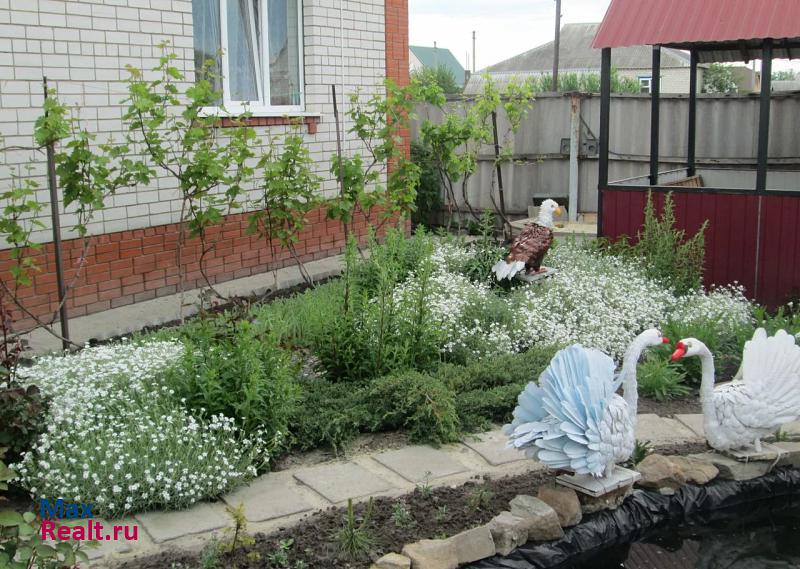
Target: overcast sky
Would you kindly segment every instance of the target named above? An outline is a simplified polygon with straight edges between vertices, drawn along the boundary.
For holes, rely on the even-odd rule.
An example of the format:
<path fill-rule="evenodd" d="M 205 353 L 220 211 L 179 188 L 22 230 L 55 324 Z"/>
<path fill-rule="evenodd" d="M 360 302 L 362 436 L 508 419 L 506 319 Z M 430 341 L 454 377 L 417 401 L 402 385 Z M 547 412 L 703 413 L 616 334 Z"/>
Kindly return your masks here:
<path fill-rule="evenodd" d="M 472 59 L 472 30 L 477 31 L 477 70 L 496 63 L 552 40 L 554 36 L 555 22 L 555 0 L 409 0 L 411 45 L 432 46 L 435 40 L 439 47 L 450 49 L 459 61 L 466 67 L 467 52 Z M 562 0 L 562 23 L 601 22 L 611 0 Z M 791 66 L 787 62 L 775 60 L 774 69 L 785 69 Z M 792 68 L 800 67 L 796 59 Z"/>

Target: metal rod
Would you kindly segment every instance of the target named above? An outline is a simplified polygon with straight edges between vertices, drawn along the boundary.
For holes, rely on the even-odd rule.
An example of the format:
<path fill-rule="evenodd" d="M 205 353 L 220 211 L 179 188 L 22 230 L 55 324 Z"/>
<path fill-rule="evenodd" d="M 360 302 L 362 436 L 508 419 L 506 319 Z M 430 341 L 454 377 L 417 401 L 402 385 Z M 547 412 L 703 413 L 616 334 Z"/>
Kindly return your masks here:
<path fill-rule="evenodd" d="M 571 95 L 571 115 L 569 173 L 569 208 L 568 210 L 570 222 L 576 222 L 578 213 L 579 177 L 580 128 L 581 102 L 581 98 L 576 95 Z"/>
<path fill-rule="evenodd" d="M 651 125 L 650 160 L 650 185 L 658 185 L 659 141 L 659 114 L 660 92 L 661 46 L 653 46 L 652 63 L 651 92 Z"/>
<path fill-rule="evenodd" d="M 603 192 L 608 187 L 609 167 L 609 144 L 610 112 L 611 72 L 611 48 L 603 48 L 601 54 L 601 90 L 600 113 L 599 154 L 598 181 L 598 220 L 597 225 L 599 237 L 603 236 Z"/>
<path fill-rule="evenodd" d="M 500 147 L 497 126 L 497 115 L 496 111 L 492 111 L 492 121 L 494 141 L 496 169 L 497 173 L 500 210 L 504 217 L 506 213 L 502 174 L 501 166 L 499 162 L 500 151 Z"/>
<path fill-rule="evenodd" d="M 475 73 L 476 71 L 476 31 L 472 31 L 472 72 Z"/>
<path fill-rule="evenodd" d="M 559 62 L 560 40 L 560 30 L 561 8 L 561 0 L 556 0 L 555 34 L 554 43 L 553 69 L 552 76 L 552 92 L 558 92 L 558 80 Z"/>
<path fill-rule="evenodd" d="M 336 84 L 331 84 L 332 93 L 334 117 L 336 128 L 337 157 L 338 161 L 338 180 L 341 197 L 344 197 L 343 166 L 342 161 L 341 129 L 340 125 L 336 89 Z"/>
<path fill-rule="evenodd" d="M 771 97 L 771 76 L 773 45 L 771 39 L 764 39 L 761 72 L 761 86 L 759 112 L 758 147 L 758 152 L 756 186 L 756 191 L 762 192 L 766 189 L 768 169 L 769 130 Z"/>
<path fill-rule="evenodd" d="M 59 307 L 60 326 L 62 339 L 62 348 L 66 350 L 70 349 L 68 316 L 65 298 L 66 294 L 61 246 L 61 237 L 60 220 L 58 206 L 59 202 L 55 160 L 55 141 L 49 141 L 46 147 L 51 216 L 54 253 Z M 48 99 L 48 89 L 47 78 L 43 76 L 44 99 Z"/>
<path fill-rule="evenodd" d="M 692 178 L 696 173 L 696 122 L 697 100 L 697 84 L 698 52 L 692 49 L 690 56 L 690 74 L 689 97 L 688 124 L 687 159 L 687 176 Z"/>

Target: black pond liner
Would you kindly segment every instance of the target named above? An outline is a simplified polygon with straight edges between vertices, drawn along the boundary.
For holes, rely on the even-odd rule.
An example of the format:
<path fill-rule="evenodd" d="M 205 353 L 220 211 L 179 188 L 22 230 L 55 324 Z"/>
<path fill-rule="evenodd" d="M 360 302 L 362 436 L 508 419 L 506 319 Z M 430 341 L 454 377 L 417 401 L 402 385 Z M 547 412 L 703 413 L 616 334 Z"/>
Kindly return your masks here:
<path fill-rule="evenodd" d="M 616 510 L 608 510 L 589 516 L 579 525 L 565 530 L 565 536 L 559 540 L 548 542 L 530 542 L 518 548 L 506 557 L 494 556 L 466 566 L 469 569 L 544 569 L 556 567 L 561 565 L 615 546 L 632 542 L 643 537 L 664 522 L 679 523 L 707 518 L 716 510 L 733 508 L 782 497 L 791 500 L 792 496 L 800 498 L 800 470 L 790 469 L 780 469 L 763 477 L 747 481 L 720 481 L 704 486 L 684 486 L 672 496 L 637 490 Z"/>

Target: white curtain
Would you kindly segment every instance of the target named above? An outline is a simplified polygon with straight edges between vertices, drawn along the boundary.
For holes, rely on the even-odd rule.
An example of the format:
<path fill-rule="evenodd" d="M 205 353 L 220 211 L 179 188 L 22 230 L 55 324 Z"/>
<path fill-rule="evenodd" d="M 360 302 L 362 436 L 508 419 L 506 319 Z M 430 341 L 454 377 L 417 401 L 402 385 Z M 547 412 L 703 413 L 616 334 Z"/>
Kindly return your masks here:
<path fill-rule="evenodd" d="M 277 106 L 296 105 L 300 104 L 300 65 L 299 58 L 300 50 L 298 24 L 298 0 L 268 0 L 269 56 L 270 103 Z"/>
<path fill-rule="evenodd" d="M 227 32 L 228 44 L 227 48 L 228 60 L 229 86 L 230 90 L 229 97 L 232 101 L 259 101 L 258 69 L 260 65 L 258 33 L 259 22 L 257 16 L 256 0 L 227 0 Z"/>

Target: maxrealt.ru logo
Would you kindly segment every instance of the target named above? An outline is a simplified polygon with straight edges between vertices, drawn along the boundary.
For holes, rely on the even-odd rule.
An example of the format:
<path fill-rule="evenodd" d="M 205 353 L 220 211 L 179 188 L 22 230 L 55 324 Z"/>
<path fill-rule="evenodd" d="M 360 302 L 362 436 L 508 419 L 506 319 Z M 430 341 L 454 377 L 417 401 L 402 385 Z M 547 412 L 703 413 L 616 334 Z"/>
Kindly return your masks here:
<path fill-rule="evenodd" d="M 40 505 L 41 529 L 42 539 L 49 539 L 57 541 L 134 541 L 138 540 L 138 525 L 115 525 L 105 526 L 93 519 L 92 503 L 72 503 L 59 499 L 51 502 L 47 499 L 40 499 Z M 57 525 L 56 520 L 67 521 L 89 520 L 86 525 Z"/>

